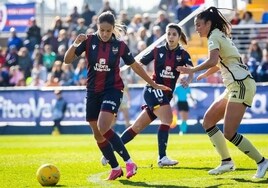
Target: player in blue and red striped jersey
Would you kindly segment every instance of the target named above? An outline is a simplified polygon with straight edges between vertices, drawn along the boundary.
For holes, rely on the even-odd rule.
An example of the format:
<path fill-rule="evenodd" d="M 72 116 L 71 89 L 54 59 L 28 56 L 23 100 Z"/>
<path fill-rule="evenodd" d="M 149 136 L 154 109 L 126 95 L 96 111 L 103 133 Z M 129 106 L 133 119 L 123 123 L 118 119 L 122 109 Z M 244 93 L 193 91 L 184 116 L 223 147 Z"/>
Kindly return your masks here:
<path fill-rule="evenodd" d="M 109 163 L 112 169 L 107 179 L 110 180 L 114 180 L 123 175 L 122 169 L 119 165 L 114 153 L 114 149 L 123 158 L 126 163 L 127 179 L 136 174 L 137 167 L 136 164 L 132 161 L 128 152 L 119 136 L 111 129 L 116 114 L 122 99 L 124 86 L 123 82 L 119 74 L 120 70 L 119 65 L 121 57 L 127 65 L 128 65 L 151 86 L 156 89 L 171 90 L 168 87 L 160 84 L 156 84 L 147 74 L 144 70 L 134 59 L 127 45 L 122 41 L 118 39 L 116 29 L 119 29 L 115 23 L 115 18 L 111 12 L 104 12 L 99 16 L 97 25 L 98 29 L 94 34 L 87 35 L 83 34 L 79 34 L 72 45 L 67 51 L 64 58 L 66 64 L 72 63 L 75 58 L 85 52 L 88 64 L 87 66 L 88 72 L 87 87 L 86 110 L 86 119 L 90 125 L 98 146 L 105 158 L 109 160 Z"/>
<path fill-rule="evenodd" d="M 180 74 L 176 69 L 179 66 L 193 66 L 190 56 L 180 45 L 180 41 L 185 44 L 187 44 L 187 40 L 185 35 L 182 31 L 180 27 L 176 24 L 170 23 L 166 28 L 166 44 L 155 48 L 145 55 L 140 61 L 142 64 L 147 65 L 154 60 L 154 71 L 152 78 L 156 83 L 165 85 L 171 88 L 171 91 L 163 91 L 159 89 L 155 89 L 148 85 L 144 89 L 144 97 L 146 104 L 143 108 L 143 110 L 135 121 L 133 125 L 126 130 L 122 135 L 121 138 L 124 143 L 128 143 L 130 141 L 156 118 L 159 118 L 161 124 L 158 130 L 158 149 L 159 153 L 158 164 L 159 167 L 166 166 L 170 166 L 178 164 L 178 161 L 169 159 L 166 155 L 166 151 L 170 126 L 172 122 L 172 111 L 171 107 L 170 102 L 173 96 L 173 92 Z M 181 83 L 184 87 L 188 87 L 188 84 L 193 80 L 193 75 L 189 75 L 186 79 L 181 79 Z"/>

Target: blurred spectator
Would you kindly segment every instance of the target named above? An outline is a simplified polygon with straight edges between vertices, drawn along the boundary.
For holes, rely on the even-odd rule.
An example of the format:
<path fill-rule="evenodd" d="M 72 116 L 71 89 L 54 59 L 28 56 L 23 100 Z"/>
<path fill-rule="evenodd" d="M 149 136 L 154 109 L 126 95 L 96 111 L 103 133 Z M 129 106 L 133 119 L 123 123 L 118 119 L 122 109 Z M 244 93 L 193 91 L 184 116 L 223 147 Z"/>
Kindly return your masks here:
<path fill-rule="evenodd" d="M 81 58 L 78 63 L 76 68 L 74 72 L 74 84 L 78 86 L 82 86 L 86 85 L 87 76 L 87 72 L 86 61 L 84 58 Z"/>
<path fill-rule="evenodd" d="M 6 61 L 6 60 L 3 48 L 0 46 L 0 67 L 3 67 Z"/>
<path fill-rule="evenodd" d="M 248 11 L 246 11 L 243 15 L 242 19 L 239 23 L 239 25 L 248 24 L 254 24 L 257 22 L 253 19 L 253 15 L 252 12 Z"/>
<path fill-rule="evenodd" d="M 260 63 L 261 62 L 257 62 L 254 58 L 250 58 L 247 54 L 243 54 L 242 57 L 242 62 L 244 62 L 248 67 L 249 71 L 253 77 L 256 82 L 257 80 L 257 68 Z"/>
<path fill-rule="evenodd" d="M 236 12 L 234 16 L 231 20 L 230 23 L 233 25 L 238 25 L 240 22 L 241 21 L 240 14 L 239 12 Z"/>
<path fill-rule="evenodd" d="M 18 65 L 18 53 L 17 49 L 15 45 L 11 45 L 10 48 L 10 49 L 7 54 L 6 57 L 6 61 L 5 66 L 7 66 L 9 68 L 12 66 Z"/>
<path fill-rule="evenodd" d="M 268 82 L 268 51 L 265 51 L 264 54 L 263 60 L 257 68 L 256 72 L 257 74 L 257 81 L 260 82 Z"/>
<path fill-rule="evenodd" d="M 13 46 L 15 46 L 18 51 L 23 45 L 23 40 L 17 36 L 16 31 L 17 30 L 13 27 L 11 27 L 10 30 L 10 36 L 7 41 L 8 52 L 10 51 L 10 47 Z"/>
<path fill-rule="evenodd" d="M 35 78 L 37 77 L 41 80 L 42 80 L 43 83 L 45 83 L 47 79 L 47 71 L 46 67 L 45 67 L 41 64 L 37 62 L 34 62 L 33 67 L 33 69 L 31 71 L 31 78 Z"/>
<path fill-rule="evenodd" d="M 257 62 L 261 62 L 262 60 L 262 50 L 257 41 L 256 40 L 252 40 L 249 46 L 248 53 L 249 58 L 254 58 Z"/>
<path fill-rule="evenodd" d="M 24 74 L 24 78 L 30 77 L 31 75 L 31 71 L 33 67 L 32 60 L 29 53 L 28 49 L 25 47 L 23 47 L 19 50 L 18 55 L 18 64 L 20 69 L 23 73 Z"/>
<path fill-rule="evenodd" d="M 132 28 L 128 28 L 127 33 L 127 39 L 126 43 L 127 43 L 130 50 L 133 54 L 134 56 L 137 55 L 138 52 L 137 47 L 137 43 L 138 43 L 136 34 Z"/>
<path fill-rule="evenodd" d="M 148 29 L 146 30 L 151 30 L 152 24 L 152 22 L 149 14 L 148 13 L 144 13 L 142 17 L 142 21 L 144 28 Z"/>
<path fill-rule="evenodd" d="M 142 18 L 141 14 L 135 14 L 130 23 L 128 26 L 128 28 L 130 28 L 135 32 L 137 32 L 140 27 L 142 27 Z"/>
<path fill-rule="evenodd" d="M 162 36 L 165 32 L 166 27 L 169 23 L 170 22 L 166 15 L 167 14 L 163 11 L 158 11 L 157 16 L 157 18 L 155 22 L 154 21 L 154 25 L 158 25 L 161 29 L 161 34 Z"/>
<path fill-rule="evenodd" d="M 60 45 L 58 48 L 58 53 L 56 55 L 56 62 L 58 60 L 62 62 L 64 61 L 64 57 L 66 50 L 66 49 L 65 45 Z"/>
<path fill-rule="evenodd" d="M 148 37 L 147 31 L 145 27 L 140 27 L 137 32 L 137 41 L 147 41 Z"/>
<path fill-rule="evenodd" d="M 52 49 L 51 45 L 48 44 L 44 46 L 43 61 L 44 66 L 46 67 L 48 72 L 51 72 L 53 65 L 56 59 L 56 53 L 52 51 Z"/>
<path fill-rule="evenodd" d="M 55 63 L 53 65 L 51 73 L 52 73 L 54 77 L 58 79 L 60 81 L 62 75 L 62 71 L 63 72 L 61 68 L 62 66 L 62 62 L 60 61 L 55 61 Z"/>
<path fill-rule="evenodd" d="M 71 17 L 69 16 L 68 15 L 65 19 L 65 24 L 66 28 L 65 26 L 67 32 L 67 36 L 70 36 L 71 32 L 75 31 L 76 29 L 77 23 L 73 23 Z"/>
<path fill-rule="evenodd" d="M 150 35 L 146 42 L 147 47 L 148 46 L 150 45 L 161 37 L 162 35 L 161 27 L 157 25 L 155 26 L 154 26 L 152 30 L 153 30 L 151 36 Z"/>
<path fill-rule="evenodd" d="M 89 28 L 87 29 L 85 34 L 87 35 L 95 33 L 95 30 L 93 28 Z"/>
<path fill-rule="evenodd" d="M 97 31 L 97 22 L 98 16 L 96 15 L 92 17 L 92 22 L 89 27 L 93 29 L 95 30 L 93 31 Z"/>
<path fill-rule="evenodd" d="M 61 29 L 65 29 L 63 25 L 63 22 L 61 17 L 60 16 L 56 16 L 54 19 L 54 21 L 52 27 L 53 35 L 56 39 L 57 38 Z"/>
<path fill-rule="evenodd" d="M 16 86 L 16 87 L 20 86 L 25 87 L 26 86 L 26 82 L 25 78 L 23 78 L 19 80 Z"/>
<path fill-rule="evenodd" d="M 7 67 L 5 67 L 0 64 L 0 85 L 1 87 L 5 87 L 9 86 L 9 73 Z"/>
<path fill-rule="evenodd" d="M 110 5 L 110 4 L 109 0 L 104 0 L 103 2 L 103 6 L 100 10 L 98 14 L 100 15 L 102 13 L 108 11 L 110 11 L 115 17 L 116 19 L 116 15 L 117 16 L 115 11 Z"/>
<path fill-rule="evenodd" d="M 46 80 L 45 86 L 49 87 L 53 87 L 60 86 L 59 81 L 59 80 L 57 77 L 56 79 L 53 73 L 48 73 L 47 78 L 47 82 Z"/>
<path fill-rule="evenodd" d="M 76 31 L 72 31 L 68 39 L 68 48 L 65 49 L 67 49 L 72 45 L 77 36 L 77 32 Z"/>
<path fill-rule="evenodd" d="M 77 24 L 78 17 L 79 19 L 80 17 L 80 13 L 79 15 L 77 6 L 74 6 L 73 9 L 73 11 L 70 15 L 72 22 L 72 23 Z"/>
<path fill-rule="evenodd" d="M 61 29 L 59 32 L 57 40 L 57 44 L 58 48 L 56 52 L 57 53 L 60 45 L 61 46 L 63 45 L 67 50 L 68 46 L 68 42 L 67 31 L 65 29 Z"/>
<path fill-rule="evenodd" d="M 178 22 L 182 21 L 185 18 L 190 14 L 192 13 L 192 11 L 191 7 L 187 5 L 188 1 L 189 0 L 178 0 L 178 5 L 176 7 L 176 18 Z M 183 29 L 184 29 L 186 34 L 188 38 L 191 38 L 191 27 L 194 25 L 193 20 L 192 18 L 191 20 L 190 20 L 183 25 Z"/>
<path fill-rule="evenodd" d="M 61 75 L 60 84 L 62 86 L 70 86 L 74 85 L 74 73 L 73 66 L 74 65 L 70 64 L 63 63 L 62 66 L 62 71 L 63 71 Z"/>
<path fill-rule="evenodd" d="M 9 85 L 12 86 L 16 86 L 19 82 L 20 80 L 24 78 L 23 72 L 20 69 L 18 65 L 14 65 L 16 66 L 11 66 L 9 70 L 9 77 L 10 77 L 9 81 Z"/>
<path fill-rule="evenodd" d="M 33 77 L 32 78 L 29 82 L 28 80 L 29 83 L 30 81 L 29 86 L 33 86 L 40 87 L 45 86 L 45 85 L 44 81 L 40 79 L 39 75 L 36 75 Z M 27 79 L 26 82 L 27 84 Z"/>
<path fill-rule="evenodd" d="M 77 21 L 78 24 L 76 28 L 76 31 L 78 35 L 82 33 L 83 34 L 85 34 L 87 30 L 87 26 L 85 26 L 85 22 L 84 18 L 78 18 Z"/>
<path fill-rule="evenodd" d="M 31 55 L 34 50 L 35 45 L 40 45 L 41 41 L 41 30 L 39 26 L 37 26 L 35 17 L 31 17 L 29 23 L 30 21 L 29 25 L 30 24 L 28 28 L 26 30 L 26 40 L 24 42 L 25 45 L 28 49 Z"/>
<path fill-rule="evenodd" d="M 43 64 L 43 54 L 42 50 L 39 45 L 36 45 L 34 50 L 31 56 L 31 58 L 34 65 L 35 62 L 39 64 Z"/>
<path fill-rule="evenodd" d="M 160 0 L 160 2 L 158 8 L 161 10 L 168 12 L 175 12 L 174 6 L 175 8 L 177 4 L 177 0 Z"/>
<path fill-rule="evenodd" d="M 92 17 L 97 14 L 96 13 L 94 10 L 90 10 L 89 6 L 90 5 L 86 4 L 84 5 L 84 9 L 81 15 L 81 19 L 82 17 L 85 21 L 85 26 L 89 27 L 88 26 L 92 23 Z"/>
<path fill-rule="evenodd" d="M 127 26 L 130 24 L 130 20 L 128 19 L 128 15 L 126 11 L 125 10 L 121 10 L 119 14 L 119 18 L 118 19 L 119 23 L 124 25 Z"/>
<path fill-rule="evenodd" d="M 240 50 L 242 51 L 247 50 L 249 41 L 252 40 L 249 38 L 253 38 L 255 34 L 254 28 L 253 27 L 249 27 L 247 28 L 240 28 L 240 33 L 238 38 L 239 40 L 240 46 L 241 44 Z M 242 19 L 239 24 L 240 25 L 250 24 L 254 24 L 257 23 L 253 20 L 252 16 L 253 16 L 251 12 L 250 11 L 246 11 L 243 15 Z"/>
<path fill-rule="evenodd" d="M 42 38 L 41 46 L 40 46 L 43 50 L 45 45 L 50 45 L 52 46 L 52 50 L 55 52 L 57 52 L 58 48 L 58 42 L 56 37 L 54 37 L 53 32 L 53 31 L 49 29 L 47 32 Z"/>

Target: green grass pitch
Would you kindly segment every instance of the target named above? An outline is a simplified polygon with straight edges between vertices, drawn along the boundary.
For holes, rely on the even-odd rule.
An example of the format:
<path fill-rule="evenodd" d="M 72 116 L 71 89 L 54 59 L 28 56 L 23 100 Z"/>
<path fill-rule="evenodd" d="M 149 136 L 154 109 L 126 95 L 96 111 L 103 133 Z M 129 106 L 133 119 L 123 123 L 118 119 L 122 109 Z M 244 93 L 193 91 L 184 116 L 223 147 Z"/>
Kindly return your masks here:
<path fill-rule="evenodd" d="M 228 142 L 229 149 L 236 165 L 236 171 L 215 176 L 208 175 L 207 171 L 215 167 L 219 164 L 220 158 L 211 144 L 208 137 L 204 134 L 192 134 L 180 136 L 177 134 L 170 135 L 167 153 L 170 158 L 179 160 L 179 165 L 174 167 L 158 168 L 157 163 L 157 138 L 155 134 L 140 134 L 133 141 L 126 145 L 133 159 L 138 164 L 138 171 L 136 175 L 129 180 L 125 176 L 113 181 L 107 181 L 103 180 L 108 176 L 110 166 L 102 166 L 100 162 L 101 154 L 96 144 L 92 135 L 62 135 L 58 136 L 44 135 L 27 136 L 23 135 L 9 136 L 0 136 L 0 188 L 40 187 L 35 174 L 39 166 L 45 163 L 53 163 L 58 167 L 61 173 L 60 182 L 55 186 L 60 187 L 112 187 L 116 188 L 125 187 L 147 187 L 151 188 L 158 187 L 168 188 L 193 187 L 251 187 L 268 187 L 268 171 L 264 179 L 255 180 L 251 178 L 256 170 L 256 163 L 243 154 L 238 149 Z M 251 140 L 254 144 L 264 156 L 268 157 L 268 135 L 257 135 L 247 134 L 246 137 Z M 117 155 L 118 161 L 125 172 L 125 165 L 121 158 Z"/>

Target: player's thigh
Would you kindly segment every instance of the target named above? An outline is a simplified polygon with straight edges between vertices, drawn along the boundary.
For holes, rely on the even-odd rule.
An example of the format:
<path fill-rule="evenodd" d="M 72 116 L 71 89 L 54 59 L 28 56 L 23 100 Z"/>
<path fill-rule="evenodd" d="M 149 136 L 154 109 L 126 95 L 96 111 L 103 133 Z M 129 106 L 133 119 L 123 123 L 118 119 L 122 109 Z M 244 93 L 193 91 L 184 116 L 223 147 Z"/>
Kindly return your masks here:
<path fill-rule="evenodd" d="M 154 112 L 154 113 L 160 120 L 162 124 L 170 125 L 172 122 L 173 116 L 171 106 L 168 104 L 164 104 L 166 105 L 161 105 L 160 107 L 155 109 Z"/>
<path fill-rule="evenodd" d="M 226 99 L 222 97 L 219 98 L 213 102 L 206 112 L 204 116 L 203 128 L 208 129 L 217 124 L 224 116 L 225 110 L 227 103 L 227 99 Z"/>

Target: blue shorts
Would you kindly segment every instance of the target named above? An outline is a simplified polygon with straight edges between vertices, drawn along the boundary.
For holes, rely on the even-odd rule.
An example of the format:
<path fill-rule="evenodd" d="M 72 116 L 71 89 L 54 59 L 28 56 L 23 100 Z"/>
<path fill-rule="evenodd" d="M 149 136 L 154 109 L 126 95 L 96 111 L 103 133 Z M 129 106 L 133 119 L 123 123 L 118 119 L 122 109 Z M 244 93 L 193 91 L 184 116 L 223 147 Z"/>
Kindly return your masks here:
<path fill-rule="evenodd" d="M 155 109 L 163 105 L 169 104 L 170 100 L 172 99 L 172 95 L 170 96 L 166 94 L 161 90 L 157 89 L 154 89 L 154 88 L 150 86 L 146 86 L 144 89 L 143 93 L 146 104 L 147 105 L 143 106 L 143 110 L 144 108 L 148 111 L 147 112 L 151 118 L 151 119 L 155 119 L 156 117 L 153 113 L 154 109 Z"/>
<path fill-rule="evenodd" d="M 87 92 L 86 103 L 86 120 L 89 121 L 96 121 L 98 118 L 100 111 L 104 111 L 112 113 L 116 116 L 123 96 L 123 91 L 115 89 L 110 89 L 103 92 L 98 93 L 92 92 Z"/>

